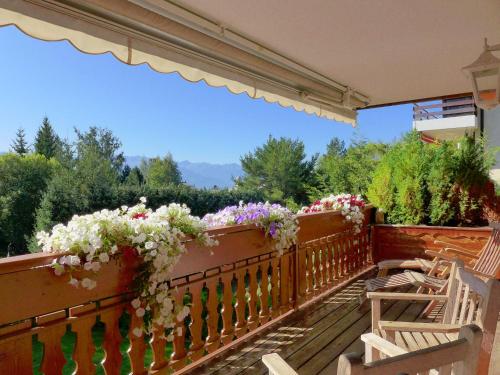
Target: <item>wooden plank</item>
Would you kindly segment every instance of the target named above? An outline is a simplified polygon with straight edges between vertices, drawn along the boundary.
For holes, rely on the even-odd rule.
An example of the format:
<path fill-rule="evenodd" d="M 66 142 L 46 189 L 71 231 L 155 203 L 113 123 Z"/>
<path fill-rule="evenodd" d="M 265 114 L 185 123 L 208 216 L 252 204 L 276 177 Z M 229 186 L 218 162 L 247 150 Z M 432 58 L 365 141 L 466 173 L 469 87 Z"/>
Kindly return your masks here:
<path fill-rule="evenodd" d="M 358 285 L 352 285 L 331 296 L 326 299 L 327 303 L 314 304 L 304 310 L 300 310 L 284 321 L 273 327 L 273 330 L 265 333 L 256 338 L 248 345 L 235 351 L 228 353 L 227 357 L 213 364 L 209 371 L 205 368 L 203 373 L 209 372 L 215 374 L 223 374 L 225 375 L 245 369 L 251 369 L 254 365 L 259 363 L 262 355 L 266 352 L 270 352 L 295 339 L 302 339 L 304 332 L 304 328 L 311 327 L 327 318 L 332 314 L 340 316 L 346 313 L 341 311 L 350 311 L 356 307 L 357 299 L 353 294 L 357 291 L 361 291 L 362 283 Z"/>
<path fill-rule="evenodd" d="M 312 343 L 313 346 L 304 347 L 296 355 L 286 360 L 290 365 L 298 370 L 301 375 L 317 374 L 336 358 L 345 351 L 345 350 L 355 339 L 359 338 L 361 333 L 370 327 L 371 323 L 371 317 L 369 311 L 363 314 L 358 311 L 358 314 L 352 313 L 348 316 L 334 328 L 333 328 L 319 339 Z M 386 316 L 397 317 L 408 306 L 407 302 L 398 301 L 384 306 L 385 312 L 387 312 Z M 310 353 L 317 353 L 312 355 Z"/>
<path fill-rule="evenodd" d="M 397 320 L 408 321 L 413 321 L 417 320 L 420 314 L 425 307 L 425 304 L 419 304 L 411 303 L 407 307 L 402 314 L 401 314 L 393 319 Z M 344 353 L 350 353 L 354 352 L 359 353 L 364 353 L 365 346 L 358 336 L 349 346 L 345 348 Z M 331 375 L 335 374 L 337 370 L 338 362 L 339 357 L 336 357 L 333 361 L 328 364 L 324 369 L 322 369 L 319 375 Z M 370 327 L 361 333 L 366 333 L 371 332 L 371 327 Z M 386 318 L 390 316 L 390 310 L 383 316 Z"/>

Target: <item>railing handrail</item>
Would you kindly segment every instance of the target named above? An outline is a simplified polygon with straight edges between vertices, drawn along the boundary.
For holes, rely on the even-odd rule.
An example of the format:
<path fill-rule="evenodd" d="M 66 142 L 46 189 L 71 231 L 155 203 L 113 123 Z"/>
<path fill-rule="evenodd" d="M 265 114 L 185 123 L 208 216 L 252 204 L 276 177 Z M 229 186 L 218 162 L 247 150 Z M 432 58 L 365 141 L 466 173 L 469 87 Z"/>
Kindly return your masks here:
<path fill-rule="evenodd" d="M 63 253 L 50 253 L 39 252 L 35 253 L 18 255 L 2 258 L 0 258 L 0 275 L 37 267 L 41 267 L 49 265 L 53 260 L 67 254 Z M 233 225 L 214 227 L 207 230 L 206 232 L 211 236 L 217 237 L 230 234 L 234 234 L 244 232 L 253 231 L 257 228 L 252 224 L 239 224 L 237 225 Z M 342 215 L 340 210 L 331 210 L 333 211 L 316 212 L 300 214 L 296 215 L 298 219 L 304 218 L 309 219 L 328 218 Z M 369 204 L 365 206 L 366 211 L 372 209 L 373 205 Z"/>
<path fill-rule="evenodd" d="M 472 106 L 467 108 L 461 108 L 457 109 L 447 110 L 436 112 L 418 113 L 414 114 L 414 119 L 418 121 L 418 120 L 422 120 L 429 119 L 429 117 L 440 118 L 444 116 L 456 115 L 461 114 L 468 114 L 473 115 L 475 114 L 475 110 Z"/>
<path fill-rule="evenodd" d="M 451 101 L 434 104 L 424 105 L 419 104 L 415 103 L 414 106 L 414 112 L 416 112 L 419 110 L 431 109 L 438 108 L 444 108 L 457 106 L 468 105 L 472 105 L 473 107 L 474 103 L 475 103 L 473 99 L 463 99 L 465 100 L 455 101 Z"/>
<path fill-rule="evenodd" d="M 417 121 L 433 119 L 439 119 L 445 117 L 453 117 L 463 115 L 476 115 L 476 109 L 474 100 L 469 97 L 456 100 L 444 100 L 438 103 L 426 104 L 414 103 L 413 108 L 413 119 Z M 461 107 L 463 108 L 456 108 Z"/>

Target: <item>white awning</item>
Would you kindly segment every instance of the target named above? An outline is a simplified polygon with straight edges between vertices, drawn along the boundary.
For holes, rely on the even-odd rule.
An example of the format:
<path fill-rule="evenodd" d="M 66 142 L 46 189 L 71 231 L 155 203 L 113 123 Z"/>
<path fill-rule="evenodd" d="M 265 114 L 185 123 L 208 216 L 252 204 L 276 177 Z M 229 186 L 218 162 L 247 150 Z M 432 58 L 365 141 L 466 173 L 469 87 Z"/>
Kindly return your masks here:
<path fill-rule="evenodd" d="M 368 98 L 357 91 L 305 68 L 287 64 L 285 57 L 279 61 L 263 57 L 224 41 L 222 28 L 220 38 L 208 35 L 159 13 L 128 1 L 112 0 L 61 1 L 56 0 L 0 0 L 0 26 L 14 25 L 30 36 L 47 41 L 66 40 L 82 52 L 93 54 L 111 53 L 121 61 L 132 65 L 147 64 L 154 70 L 164 73 L 177 73 L 190 82 L 204 81 L 210 86 L 225 87 L 235 94 L 245 93 L 252 98 L 262 98 L 267 101 L 332 120 L 355 124 L 356 109 L 368 105 Z"/>

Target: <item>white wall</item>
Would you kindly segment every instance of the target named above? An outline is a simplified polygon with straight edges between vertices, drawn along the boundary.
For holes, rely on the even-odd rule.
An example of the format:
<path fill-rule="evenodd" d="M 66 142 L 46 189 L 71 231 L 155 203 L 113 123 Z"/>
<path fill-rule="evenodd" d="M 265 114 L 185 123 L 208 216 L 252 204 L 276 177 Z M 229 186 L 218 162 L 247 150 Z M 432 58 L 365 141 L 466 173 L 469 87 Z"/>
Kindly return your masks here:
<path fill-rule="evenodd" d="M 484 110 L 484 134 L 487 139 L 488 147 L 500 147 L 500 107 L 495 108 L 497 109 L 491 110 Z M 500 152 L 498 152 L 496 156 L 496 164 L 491 171 L 491 177 L 500 185 Z"/>

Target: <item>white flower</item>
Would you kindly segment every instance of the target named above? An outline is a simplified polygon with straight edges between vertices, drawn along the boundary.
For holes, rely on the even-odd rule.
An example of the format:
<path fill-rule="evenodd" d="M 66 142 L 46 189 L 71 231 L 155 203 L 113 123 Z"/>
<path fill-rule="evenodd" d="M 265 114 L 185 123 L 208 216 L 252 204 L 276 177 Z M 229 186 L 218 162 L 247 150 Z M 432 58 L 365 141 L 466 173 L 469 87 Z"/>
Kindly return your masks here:
<path fill-rule="evenodd" d="M 133 333 L 136 337 L 140 337 L 142 336 L 142 332 L 143 332 L 141 328 L 135 328 L 133 329 Z"/>
<path fill-rule="evenodd" d="M 91 262 L 90 265 L 90 270 L 92 270 L 94 272 L 98 272 L 101 268 L 101 264 L 98 262 Z"/>
<path fill-rule="evenodd" d="M 90 290 L 94 289 L 95 288 L 97 283 L 95 281 L 88 278 L 84 278 L 81 282 L 82 287 L 87 289 Z"/>
<path fill-rule="evenodd" d="M 145 309 L 141 307 L 139 307 L 136 311 L 137 318 L 138 317 L 143 317 L 145 314 Z"/>
<path fill-rule="evenodd" d="M 155 243 L 151 241 L 147 241 L 145 244 L 145 248 L 149 250 L 152 249 L 153 249 L 157 247 L 156 243 Z"/>
<path fill-rule="evenodd" d="M 136 298 L 131 301 L 131 304 L 135 310 L 136 309 L 140 307 L 141 303 L 139 299 L 140 298 Z"/>
<path fill-rule="evenodd" d="M 60 276 L 60 275 L 64 274 L 65 271 L 63 266 L 58 266 L 60 267 L 54 267 L 54 273 L 56 276 Z"/>
<path fill-rule="evenodd" d="M 167 284 L 172 270 L 182 254 L 186 252 L 185 233 L 189 233 L 200 243 L 208 247 L 218 243 L 205 233 L 206 224 L 196 217 L 190 216 L 190 211 L 186 206 L 174 203 L 154 210 L 145 208 L 146 199 L 141 197 L 141 203 L 133 207 L 122 206 L 121 209 L 111 210 L 106 209 L 87 215 L 76 215 L 65 225 L 57 224 L 50 233 L 41 232 L 37 234 L 37 238 L 44 251 L 54 253 L 66 253 L 59 260 L 52 263 L 55 275 L 62 275 L 65 271 L 65 266 L 82 268 L 87 271 L 100 272 L 102 264 L 110 262 L 110 256 L 118 252 L 119 246 L 135 248 L 144 264 L 145 278 L 141 280 L 138 290 L 138 297 L 131 302 L 137 316 L 142 317 L 147 310 L 153 312 L 152 322 L 167 329 L 175 329 L 176 317 L 172 298 Z M 69 283 L 90 290 L 96 287 L 96 281 L 89 278 L 79 280 L 71 277 Z M 151 332 L 152 326 L 134 328 L 134 334 L 140 336 L 145 332 Z M 179 317 L 183 319 L 189 314 L 189 307 L 184 307 L 179 313 Z M 133 219 L 137 214 L 141 214 L 141 220 Z"/>
<path fill-rule="evenodd" d="M 142 196 L 143 197 L 139 197 L 141 198 L 139 199 L 141 203 L 146 203 L 147 201 L 146 197 Z"/>
<path fill-rule="evenodd" d="M 140 234 L 132 239 L 133 243 L 135 243 L 140 244 L 145 242 L 146 238 L 146 234 L 144 233 L 140 233 Z"/>

